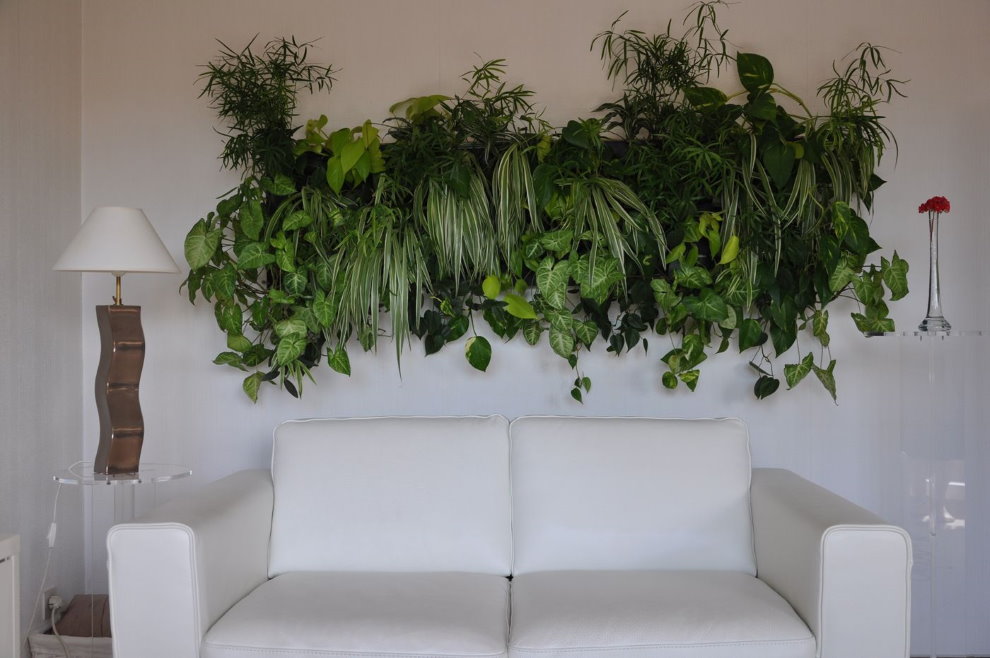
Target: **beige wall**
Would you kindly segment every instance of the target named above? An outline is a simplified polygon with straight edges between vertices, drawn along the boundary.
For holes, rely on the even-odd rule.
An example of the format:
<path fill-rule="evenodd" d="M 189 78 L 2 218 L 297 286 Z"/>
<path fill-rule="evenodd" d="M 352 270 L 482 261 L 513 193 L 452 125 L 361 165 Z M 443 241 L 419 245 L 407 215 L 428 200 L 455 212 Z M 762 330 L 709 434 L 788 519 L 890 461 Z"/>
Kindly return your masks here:
<path fill-rule="evenodd" d="M 80 223 L 81 3 L 70 0 L 1 0 L 0 5 L 0 532 L 20 533 L 22 544 L 22 630 L 25 630 L 42 575 L 47 549 L 46 539 L 56 488 L 51 474 L 81 458 L 81 433 L 80 276 L 53 272 L 52 265 Z M 82 506 L 78 491 L 63 490 L 59 504 L 59 528 L 49 581 L 66 594 L 82 590 L 83 566 Z"/>
<path fill-rule="evenodd" d="M 179 262 L 185 232 L 237 178 L 219 170 L 220 139 L 212 131 L 214 116 L 198 96 L 197 67 L 215 55 L 218 38 L 238 48 L 258 32 L 260 43 L 278 34 L 321 40 L 312 55 L 341 69 L 331 95 L 305 99 L 302 120 L 325 112 L 336 127 L 385 118 L 389 104 L 413 95 L 458 91 L 458 76 L 481 58 L 507 57 L 511 81 L 531 85 L 552 122 L 584 115 L 612 94 L 589 42 L 625 8 L 627 25 L 653 31 L 682 16 L 687 0 L 300 0 L 277 2 L 266 0 L 83 0 L 83 91 L 82 210 L 106 203 L 143 206 Z M 181 276 L 137 275 L 125 281 L 125 298 L 142 306 L 148 346 L 142 393 L 147 428 L 146 459 L 191 464 L 195 478 L 161 489 L 166 497 L 244 467 L 266 465 L 272 426 L 288 417 L 390 414 L 543 413 L 743 417 L 751 428 L 755 462 L 792 468 L 886 515 L 900 514 L 900 441 L 904 409 L 925 408 L 924 394 L 900 384 L 909 354 L 897 340 L 863 340 L 843 311 L 833 311 L 840 407 L 811 382 L 760 404 L 750 396 L 751 374 L 742 359 L 727 354 L 706 363 L 697 393 L 659 391 L 659 357 L 667 345 L 657 337 L 648 356 L 639 351 L 618 361 L 601 353 L 583 358 L 582 365 L 595 384 L 585 406 L 576 406 L 566 394 L 572 375 L 563 360 L 520 344 L 497 345 L 489 374 L 474 373 L 456 346 L 426 360 L 414 345 L 398 379 L 391 348 L 375 354 L 352 353 L 354 375 L 348 380 L 322 370 L 299 402 L 268 387 L 255 407 L 241 395 L 239 373 L 210 364 L 224 347 L 209 305 L 191 306 L 178 291 Z M 987 170 L 990 136 L 986 119 L 990 78 L 984 29 L 990 24 L 990 4 L 983 0 L 837 0 L 744 0 L 722 10 L 731 41 L 742 50 L 756 50 L 772 58 L 782 84 L 809 98 L 833 61 L 867 39 L 893 47 L 889 62 L 912 83 L 887 115 L 900 143 L 899 163 L 889 158 L 883 172 L 891 182 L 879 195 L 872 227 L 880 243 L 910 259 L 912 295 L 893 310 L 901 327 L 911 329 L 924 315 L 927 235 L 916 206 L 933 194 L 947 194 L 954 207 L 943 230 L 945 310 L 956 327 L 987 327 Z M 82 322 L 83 390 L 99 358 L 96 325 Z M 110 282 L 94 275 L 83 280 L 84 310 L 110 295 Z M 81 393 L 87 454 L 94 450 L 97 422 L 87 389 Z M 989 631 L 976 627 L 970 649 L 990 652 Z M 950 428 L 978 440 L 961 420 L 949 419 Z M 979 371 L 987 365 L 986 349 L 970 360 Z M 990 590 L 990 574 L 980 572 L 984 591 Z"/>

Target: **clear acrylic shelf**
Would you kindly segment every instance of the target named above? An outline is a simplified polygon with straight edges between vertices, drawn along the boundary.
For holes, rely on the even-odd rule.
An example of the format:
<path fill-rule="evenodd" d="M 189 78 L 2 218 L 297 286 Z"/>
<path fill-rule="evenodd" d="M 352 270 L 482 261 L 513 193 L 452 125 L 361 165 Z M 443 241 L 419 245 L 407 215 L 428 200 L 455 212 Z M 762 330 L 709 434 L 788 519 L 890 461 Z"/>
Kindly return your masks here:
<path fill-rule="evenodd" d="M 87 486 L 128 484 L 135 485 L 146 483 L 157 484 L 190 476 L 193 472 L 188 467 L 172 464 L 148 463 L 141 463 L 139 472 L 124 474 L 102 474 L 93 472 L 93 462 L 78 462 L 55 474 L 52 479 L 61 484 Z"/>
<path fill-rule="evenodd" d="M 966 337 L 990 335 L 990 331 L 981 329 L 975 330 L 958 330 L 954 329 L 947 331 L 922 331 L 917 329 L 912 331 L 870 332 L 865 332 L 863 336 L 870 337 L 916 337 L 922 340 L 929 338 L 936 338 L 943 339 L 947 337 Z"/>

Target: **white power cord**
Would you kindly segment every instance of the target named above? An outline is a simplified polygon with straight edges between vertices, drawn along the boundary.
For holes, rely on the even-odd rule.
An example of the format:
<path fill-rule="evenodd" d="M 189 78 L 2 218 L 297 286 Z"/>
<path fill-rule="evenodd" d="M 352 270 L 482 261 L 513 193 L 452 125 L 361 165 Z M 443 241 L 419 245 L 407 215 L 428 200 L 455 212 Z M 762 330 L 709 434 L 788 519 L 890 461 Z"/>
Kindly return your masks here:
<path fill-rule="evenodd" d="M 41 582 L 28 626 L 28 637 L 25 638 L 25 646 L 29 647 L 29 636 L 33 629 L 41 603 L 47 581 L 50 568 L 51 560 L 54 549 L 57 530 L 57 506 L 62 485 L 60 482 L 57 488 L 53 505 L 52 519 L 47 536 L 48 544 L 48 550 L 47 554 Z M 45 605 L 49 604 L 46 600 Z"/>
<path fill-rule="evenodd" d="M 49 598 L 47 605 L 51 610 L 52 628 L 53 632 L 62 648 L 65 658 L 71 658 L 68 647 L 66 645 L 57 628 L 57 622 L 59 621 L 58 614 L 64 605 L 63 599 L 56 595 Z"/>

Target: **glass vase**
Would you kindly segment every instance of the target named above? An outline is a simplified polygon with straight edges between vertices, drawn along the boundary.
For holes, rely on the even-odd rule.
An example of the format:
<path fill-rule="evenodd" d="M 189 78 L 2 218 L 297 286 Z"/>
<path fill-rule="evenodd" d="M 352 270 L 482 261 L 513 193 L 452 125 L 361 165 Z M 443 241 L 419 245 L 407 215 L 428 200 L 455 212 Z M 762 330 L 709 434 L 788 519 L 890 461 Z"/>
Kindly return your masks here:
<path fill-rule="evenodd" d="M 950 323 L 944 318 L 941 305 L 939 274 L 938 222 L 940 213 L 930 213 L 929 220 L 930 255 L 928 307 L 926 316 L 919 326 L 919 331 L 932 333 L 937 332 L 948 332 L 951 328 Z"/>

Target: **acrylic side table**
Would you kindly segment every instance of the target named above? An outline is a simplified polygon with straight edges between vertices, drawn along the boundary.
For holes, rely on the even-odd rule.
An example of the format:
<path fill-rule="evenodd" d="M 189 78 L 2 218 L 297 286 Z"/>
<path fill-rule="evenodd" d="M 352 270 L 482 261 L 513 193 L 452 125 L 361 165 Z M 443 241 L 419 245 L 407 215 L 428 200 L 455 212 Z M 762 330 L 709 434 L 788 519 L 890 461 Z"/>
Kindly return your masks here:
<path fill-rule="evenodd" d="M 113 524 L 126 523 L 134 519 L 136 490 L 139 485 L 152 484 L 152 506 L 158 506 L 158 485 L 191 476 L 192 472 L 188 467 L 172 464 L 142 463 L 138 473 L 111 475 L 94 473 L 93 462 L 78 462 L 52 476 L 57 484 L 78 486 L 87 493 L 90 501 L 90 523 L 86 591 L 92 594 L 104 589 L 105 579 L 105 547 L 102 538 L 106 533 L 95 530 L 98 526 L 95 501 L 100 487 L 112 487 L 114 503 Z M 37 655 L 61 655 L 68 650 L 73 656 L 112 656 L 110 637 L 97 637 L 94 603 L 95 597 L 89 598 L 90 632 L 88 637 L 74 637 L 64 636 L 57 638 L 47 634 L 35 634 L 30 637 L 32 651 Z M 96 581 L 102 582 L 100 586 L 93 586 Z"/>
<path fill-rule="evenodd" d="M 112 475 L 93 473 L 93 462 L 78 462 L 68 468 L 55 474 L 53 479 L 60 484 L 87 486 L 114 486 L 114 523 L 128 522 L 133 519 L 135 510 L 135 486 L 147 483 L 153 485 L 154 505 L 157 505 L 157 486 L 162 483 L 180 479 L 191 475 L 192 471 L 188 467 L 172 464 L 142 463 L 138 473 Z"/>
<path fill-rule="evenodd" d="M 87 592 L 96 593 L 105 588 L 106 567 L 104 538 L 109 526 L 106 515 L 100 515 L 96 503 L 101 487 L 112 487 L 114 511 L 112 524 L 129 522 L 134 519 L 136 490 L 138 486 L 151 484 L 152 507 L 158 506 L 158 485 L 188 477 L 193 473 L 188 467 L 174 464 L 141 463 L 139 473 L 112 475 L 93 473 L 93 462 L 79 462 L 55 474 L 53 480 L 61 485 L 74 485 L 85 491 L 89 500 L 90 534 L 89 558 L 87 572 Z"/>
<path fill-rule="evenodd" d="M 906 331 L 872 335 L 898 340 L 900 372 L 899 395 L 901 425 L 897 482 L 900 518 L 895 519 L 912 537 L 914 560 L 912 579 L 912 627 L 911 656 L 966 656 L 985 646 L 986 639 L 972 615 L 974 605 L 978 610 L 985 595 L 980 592 L 979 546 L 986 543 L 986 499 L 980 492 L 986 491 L 985 477 L 970 477 L 981 469 L 986 415 L 984 376 L 981 365 L 986 357 L 988 330 L 953 330 L 942 332 Z"/>

